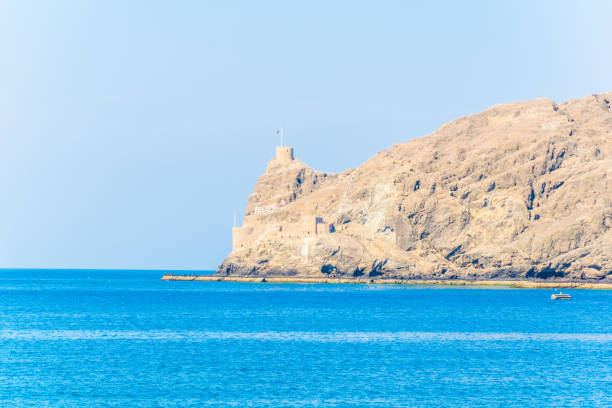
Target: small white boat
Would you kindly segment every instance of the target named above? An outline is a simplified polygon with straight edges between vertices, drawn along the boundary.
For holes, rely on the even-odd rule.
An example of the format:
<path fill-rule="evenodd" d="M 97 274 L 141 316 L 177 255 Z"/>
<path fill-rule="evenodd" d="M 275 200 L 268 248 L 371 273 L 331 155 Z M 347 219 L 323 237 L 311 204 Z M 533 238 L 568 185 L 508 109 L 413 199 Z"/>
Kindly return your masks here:
<path fill-rule="evenodd" d="M 552 294 L 551 297 L 552 300 L 563 299 L 571 299 L 571 295 L 569 294 L 565 294 L 560 292 L 557 294 Z"/>

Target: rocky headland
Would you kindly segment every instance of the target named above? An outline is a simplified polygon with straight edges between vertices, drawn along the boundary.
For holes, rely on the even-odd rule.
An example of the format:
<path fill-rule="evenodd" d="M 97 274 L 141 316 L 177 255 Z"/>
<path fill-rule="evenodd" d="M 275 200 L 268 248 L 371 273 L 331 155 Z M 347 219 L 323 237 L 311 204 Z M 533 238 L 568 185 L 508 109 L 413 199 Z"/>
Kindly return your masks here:
<path fill-rule="evenodd" d="M 425 280 L 440 281 L 560 281 L 612 283 L 612 92 L 557 104 L 547 99 L 500 105 L 443 125 L 431 135 L 397 144 L 377 154 L 359 167 L 335 174 L 314 171 L 294 157 L 292 148 L 279 148 L 249 197 L 243 226 L 233 228 L 233 252 L 219 265 L 214 278 L 255 280 L 270 279 L 284 280 L 407 281 Z"/>

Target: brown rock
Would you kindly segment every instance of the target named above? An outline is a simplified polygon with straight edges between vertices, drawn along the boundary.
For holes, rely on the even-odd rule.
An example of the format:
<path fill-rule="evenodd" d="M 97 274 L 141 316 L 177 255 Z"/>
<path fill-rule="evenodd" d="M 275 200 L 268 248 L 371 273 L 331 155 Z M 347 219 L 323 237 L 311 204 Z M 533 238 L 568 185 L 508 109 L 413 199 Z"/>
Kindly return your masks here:
<path fill-rule="evenodd" d="M 259 179 L 247 204 L 244 226 L 234 230 L 234 250 L 218 268 L 218 275 L 285 277 L 373 277 L 417 279 L 562 279 L 612 281 L 612 116 L 611 107 L 612 92 L 558 104 L 546 99 L 495 106 L 481 113 L 458 119 L 442 126 L 431 135 L 392 146 L 356 168 L 337 174 L 327 174 L 314 171 L 288 154 L 271 160 L 266 171 Z"/>

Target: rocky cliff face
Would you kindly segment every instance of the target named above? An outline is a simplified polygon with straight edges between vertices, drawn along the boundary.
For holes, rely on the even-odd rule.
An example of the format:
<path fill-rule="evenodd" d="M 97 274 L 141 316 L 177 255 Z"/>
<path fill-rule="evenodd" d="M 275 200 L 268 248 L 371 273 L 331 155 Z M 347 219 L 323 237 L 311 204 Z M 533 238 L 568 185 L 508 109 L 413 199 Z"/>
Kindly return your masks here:
<path fill-rule="evenodd" d="M 296 159 L 286 164 L 272 158 L 249 199 L 243 228 L 236 230 L 234 251 L 219 266 L 217 274 L 225 276 L 378 277 L 413 279 L 560 279 L 612 281 L 612 92 L 557 104 L 546 99 L 495 106 L 479 114 L 458 119 L 442 126 L 434 134 L 395 145 L 356 168 L 332 175 L 314 171 Z"/>

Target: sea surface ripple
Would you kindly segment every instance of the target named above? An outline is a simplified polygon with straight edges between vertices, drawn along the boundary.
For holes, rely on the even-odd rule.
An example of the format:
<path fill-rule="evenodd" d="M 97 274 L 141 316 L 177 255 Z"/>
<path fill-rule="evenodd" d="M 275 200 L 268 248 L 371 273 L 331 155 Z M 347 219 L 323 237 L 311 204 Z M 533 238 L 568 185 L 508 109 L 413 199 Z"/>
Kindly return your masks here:
<path fill-rule="evenodd" d="M 573 290 L 571 301 L 550 301 L 551 289 L 457 288 L 381 285 L 283 284 L 210 282 L 160 282 L 163 271 L 77 270 L 0 270 L 0 407 L 81 407 L 85 406 L 178 407 L 410 407 L 433 406 L 456 407 L 502 406 L 507 407 L 612 407 L 612 290 Z"/>

